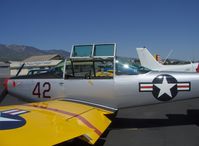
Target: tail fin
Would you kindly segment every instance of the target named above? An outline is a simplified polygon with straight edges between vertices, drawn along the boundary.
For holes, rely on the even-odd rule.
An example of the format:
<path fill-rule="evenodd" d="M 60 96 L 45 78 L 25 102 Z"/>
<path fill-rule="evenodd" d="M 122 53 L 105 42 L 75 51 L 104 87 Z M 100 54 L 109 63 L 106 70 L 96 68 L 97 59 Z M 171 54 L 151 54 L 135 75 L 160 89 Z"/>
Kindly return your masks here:
<path fill-rule="evenodd" d="M 137 48 L 137 52 L 141 65 L 152 70 L 159 70 L 162 66 L 160 63 L 155 60 L 155 59 L 146 48 Z"/>

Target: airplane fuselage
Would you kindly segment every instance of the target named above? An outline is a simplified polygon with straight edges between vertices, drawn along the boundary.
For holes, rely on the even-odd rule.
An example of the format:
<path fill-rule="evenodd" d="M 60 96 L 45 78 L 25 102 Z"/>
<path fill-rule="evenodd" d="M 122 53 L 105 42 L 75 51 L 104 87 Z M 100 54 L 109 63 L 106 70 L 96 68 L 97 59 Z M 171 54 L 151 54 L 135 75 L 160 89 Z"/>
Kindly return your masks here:
<path fill-rule="evenodd" d="M 126 107 L 143 105 L 171 101 L 181 100 L 189 98 L 194 98 L 198 97 L 199 93 L 198 89 L 199 83 L 199 74 L 189 73 L 160 72 L 154 72 L 152 71 L 145 74 L 135 75 L 126 75 L 116 76 L 112 79 L 47 79 L 10 79 L 8 82 L 8 89 L 9 93 L 19 97 L 27 98 L 31 100 L 46 100 L 60 98 L 64 98 L 65 100 L 69 100 L 81 102 L 86 102 L 116 109 Z"/>
<path fill-rule="evenodd" d="M 163 65 L 158 68 L 154 68 L 153 70 L 158 71 L 168 71 L 183 72 L 199 72 L 197 69 L 199 65 L 198 63 L 190 63 L 192 64 L 178 65 Z"/>
<path fill-rule="evenodd" d="M 95 44 L 91 45 L 79 45 L 73 46 L 69 59 L 65 60 L 64 64 L 60 65 L 45 73 L 22 76 L 18 76 L 22 67 L 17 75 L 5 83 L 9 93 L 24 99 L 41 101 L 39 100 L 49 100 L 59 98 L 63 98 L 63 100 L 70 100 L 76 102 L 81 102 L 98 106 L 115 109 L 134 106 L 138 106 L 150 104 L 194 98 L 198 97 L 199 93 L 198 87 L 199 85 L 199 74 L 195 73 L 171 72 L 163 71 L 165 72 L 160 72 L 152 71 L 146 68 L 133 63 L 132 61 L 127 58 L 116 56 L 116 44 Z M 159 66 L 156 61 L 153 66 Z M 151 57 L 153 61 L 155 58 Z"/>

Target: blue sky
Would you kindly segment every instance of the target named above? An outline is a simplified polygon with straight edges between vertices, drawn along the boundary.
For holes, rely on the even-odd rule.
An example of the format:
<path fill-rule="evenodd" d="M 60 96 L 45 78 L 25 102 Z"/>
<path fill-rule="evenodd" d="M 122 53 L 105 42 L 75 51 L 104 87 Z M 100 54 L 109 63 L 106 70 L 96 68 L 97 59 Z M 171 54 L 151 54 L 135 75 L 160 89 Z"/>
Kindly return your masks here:
<path fill-rule="evenodd" d="M 133 57 L 137 56 L 135 48 L 146 46 L 153 53 L 157 53 L 164 57 L 166 57 L 170 50 L 174 50 L 170 57 L 173 58 L 192 60 L 199 60 L 199 0 L 0 0 L 0 43 L 5 44 L 19 44 L 28 45 L 43 49 L 64 49 L 69 51 L 74 44 L 101 43 L 117 43 L 118 49 L 118 54 L 124 56 L 129 56 Z"/>

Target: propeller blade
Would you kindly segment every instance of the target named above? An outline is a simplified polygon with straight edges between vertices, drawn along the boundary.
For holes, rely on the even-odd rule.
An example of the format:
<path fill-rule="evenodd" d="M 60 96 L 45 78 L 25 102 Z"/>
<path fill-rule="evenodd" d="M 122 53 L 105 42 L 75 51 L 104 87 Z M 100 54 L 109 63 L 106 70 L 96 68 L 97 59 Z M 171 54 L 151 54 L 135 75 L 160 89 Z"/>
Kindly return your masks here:
<path fill-rule="evenodd" d="M 8 93 L 8 91 L 5 87 L 4 89 L 0 95 L 0 103 L 4 100 Z"/>
<path fill-rule="evenodd" d="M 5 79 L 3 85 L 4 88 L 0 95 L 0 103 L 4 100 L 8 93 L 7 87 L 8 89 L 7 85 L 8 83 L 8 79 Z"/>

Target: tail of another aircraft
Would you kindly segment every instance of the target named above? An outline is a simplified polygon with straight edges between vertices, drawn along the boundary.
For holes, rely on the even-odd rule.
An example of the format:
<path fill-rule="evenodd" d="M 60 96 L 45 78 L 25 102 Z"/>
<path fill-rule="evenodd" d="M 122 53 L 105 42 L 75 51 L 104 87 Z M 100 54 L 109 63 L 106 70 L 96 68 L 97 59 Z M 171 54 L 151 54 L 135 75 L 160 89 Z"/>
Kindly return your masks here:
<path fill-rule="evenodd" d="M 162 64 L 161 64 L 155 60 L 155 59 L 151 54 L 146 48 L 137 48 L 137 52 L 141 65 L 152 70 L 156 69 L 156 70 L 161 68 L 162 66 Z"/>

